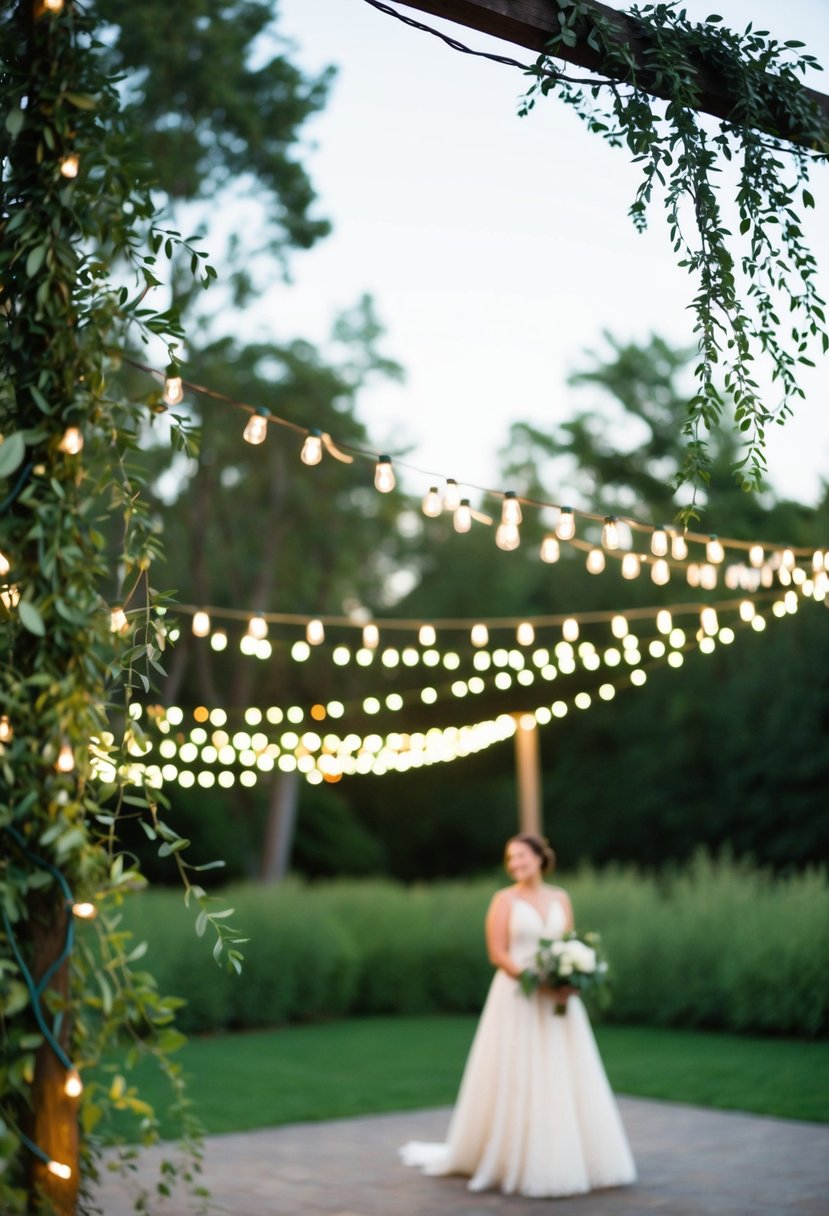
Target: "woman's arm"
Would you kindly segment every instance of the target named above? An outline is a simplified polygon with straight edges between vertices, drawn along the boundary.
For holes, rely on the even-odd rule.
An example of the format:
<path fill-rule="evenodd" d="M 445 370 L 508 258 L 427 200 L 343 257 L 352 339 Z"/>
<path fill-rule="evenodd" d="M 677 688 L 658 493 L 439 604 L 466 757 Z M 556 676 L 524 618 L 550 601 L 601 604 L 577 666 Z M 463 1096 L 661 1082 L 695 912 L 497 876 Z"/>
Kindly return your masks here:
<path fill-rule="evenodd" d="M 502 890 L 495 894 L 490 904 L 485 923 L 486 940 L 488 956 L 493 965 L 501 969 L 512 978 L 517 979 L 520 975 L 522 970 L 511 957 L 509 951 L 509 922 L 512 900 L 507 890 Z"/>

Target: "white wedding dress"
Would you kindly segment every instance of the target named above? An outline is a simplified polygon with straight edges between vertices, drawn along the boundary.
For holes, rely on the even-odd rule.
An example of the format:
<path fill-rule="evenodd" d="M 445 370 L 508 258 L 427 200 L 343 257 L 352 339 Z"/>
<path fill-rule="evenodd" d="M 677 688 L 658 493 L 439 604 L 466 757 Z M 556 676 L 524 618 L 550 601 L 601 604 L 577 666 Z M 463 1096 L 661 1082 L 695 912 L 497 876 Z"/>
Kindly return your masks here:
<path fill-rule="evenodd" d="M 500 969 L 494 976 L 469 1055 L 445 1143 L 408 1142 L 399 1152 L 404 1162 L 433 1175 L 457 1174 L 470 1176 L 469 1188 L 476 1191 L 498 1187 L 506 1194 L 518 1193 L 528 1197 L 558 1197 L 632 1183 L 637 1178 L 635 1165 L 583 1004 L 577 995 L 568 998 L 566 1015 L 556 1016 L 550 996 L 526 996 L 517 982 Z M 564 909 L 554 899 L 545 920 L 530 902 L 515 896 L 510 911 L 509 946 L 511 956 L 522 968 L 531 965 L 540 939 L 560 937 L 564 929 Z"/>

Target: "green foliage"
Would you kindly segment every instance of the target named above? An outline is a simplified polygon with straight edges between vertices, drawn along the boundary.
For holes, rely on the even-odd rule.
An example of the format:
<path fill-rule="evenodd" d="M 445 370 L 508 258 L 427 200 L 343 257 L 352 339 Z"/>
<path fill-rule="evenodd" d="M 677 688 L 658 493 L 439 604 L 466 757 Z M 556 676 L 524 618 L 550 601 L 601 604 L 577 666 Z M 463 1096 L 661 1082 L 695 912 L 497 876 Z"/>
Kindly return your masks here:
<path fill-rule="evenodd" d="M 238 888 L 228 893 L 253 938 L 244 989 L 231 989 L 194 949 L 169 893 L 149 892 L 134 902 L 129 914 L 150 942 L 149 959 L 161 985 L 187 998 L 181 1017 L 186 1028 L 200 1031 L 273 1025 L 328 1016 L 478 1011 L 491 976 L 483 939 L 484 912 L 498 879 L 405 888 L 388 882 L 333 882 L 305 887 L 294 881 L 274 888 Z M 829 985 L 822 962 L 829 944 L 829 891 L 824 870 L 775 881 L 768 873 L 725 860 L 716 863 L 700 854 L 689 868 L 656 876 L 614 866 L 600 871 L 586 868 L 560 879 L 573 898 L 578 930 L 600 932 L 609 962 L 612 999 L 605 1017 L 613 1021 L 816 1037 L 829 1033 Z"/>
<path fill-rule="evenodd" d="M 814 366 L 807 352 L 816 340 L 824 353 L 829 349 L 823 302 L 816 288 L 816 260 L 806 244 L 799 209 L 815 206 L 807 187 L 810 162 L 826 159 L 826 125 L 800 79 L 817 62 L 795 42 L 779 43 L 750 24 L 742 35 L 727 29 L 717 15 L 697 24 L 675 2 L 632 8 L 631 13 L 642 26 L 648 79 L 668 103 L 655 102 L 642 83 L 633 48 L 620 38 L 613 21 L 582 0 L 558 0 L 560 31 L 539 59 L 520 113 L 527 114 L 539 96 L 554 92 L 611 146 L 626 146 L 644 173 L 629 215 L 642 231 L 654 192 L 662 190 L 672 247 L 697 287 L 692 303 L 699 360 L 696 368 L 697 390 L 688 402 L 683 425 L 688 447 L 676 484 L 691 481 L 696 490 L 709 482 L 710 467 L 704 433 L 719 424 L 727 398 L 734 403 L 734 420 L 746 447 L 734 470 L 742 489 L 759 489 L 765 467 L 766 427 L 791 415 L 793 400 L 805 396 L 797 380 L 798 365 Z M 568 82 L 548 56 L 585 41 L 599 56 L 601 74 L 610 79 L 583 84 Z M 706 71 L 723 80 L 737 101 L 732 113 L 712 133 L 696 111 Z M 730 161 L 740 166 L 735 202 L 742 249 L 737 253 L 716 177 Z M 767 404 L 755 378 L 754 363 L 759 355 L 767 358 L 781 397 L 776 405 Z M 685 522 L 699 516 L 693 503 L 680 513 Z M 788 143 L 793 132 L 802 143 Z M 723 368 L 721 387 L 716 375 Z"/>

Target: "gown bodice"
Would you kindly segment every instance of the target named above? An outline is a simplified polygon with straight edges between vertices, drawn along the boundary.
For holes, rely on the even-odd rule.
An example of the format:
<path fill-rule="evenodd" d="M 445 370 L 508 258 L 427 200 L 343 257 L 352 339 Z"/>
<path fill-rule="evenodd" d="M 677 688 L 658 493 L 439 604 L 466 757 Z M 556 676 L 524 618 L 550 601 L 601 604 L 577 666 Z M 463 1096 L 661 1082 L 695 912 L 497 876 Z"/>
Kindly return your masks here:
<path fill-rule="evenodd" d="M 509 921 L 509 950 L 511 956 L 517 964 L 523 967 L 529 965 L 533 960 L 542 939 L 549 940 L 563 936 L 566 922 L 564 909 L 559 899 L 553 898 L 544 917 L 535 906 L 522 897 L 513 895 Z"/>

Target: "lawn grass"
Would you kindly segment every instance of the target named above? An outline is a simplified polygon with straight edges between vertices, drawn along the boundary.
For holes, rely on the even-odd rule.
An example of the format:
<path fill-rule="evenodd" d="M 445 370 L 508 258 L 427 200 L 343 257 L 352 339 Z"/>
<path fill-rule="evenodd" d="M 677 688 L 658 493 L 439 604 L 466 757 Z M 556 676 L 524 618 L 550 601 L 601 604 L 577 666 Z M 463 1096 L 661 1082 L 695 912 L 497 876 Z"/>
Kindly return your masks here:
<path fill-rule="evenodd" d="M 197 1116 L 209 1134 L 284 1124 L 452 1104 L 477 1019 L 463 1015 L 356 1019 L 243 1033 L 192 1038 L 179 1054 Z M 623 1026 L 598 1026 L 597 1038 L 613 1088 L 620 1093 L 797 1119 L 829 1122 L 829 1043 Z M 152 1065 L 141 1065 L 130 1080 L 160 1113 L 167 1101 L 164 1081 Z M 165 1122 L 164 1135 L 176 1135 L 176 1128 Z"/>

